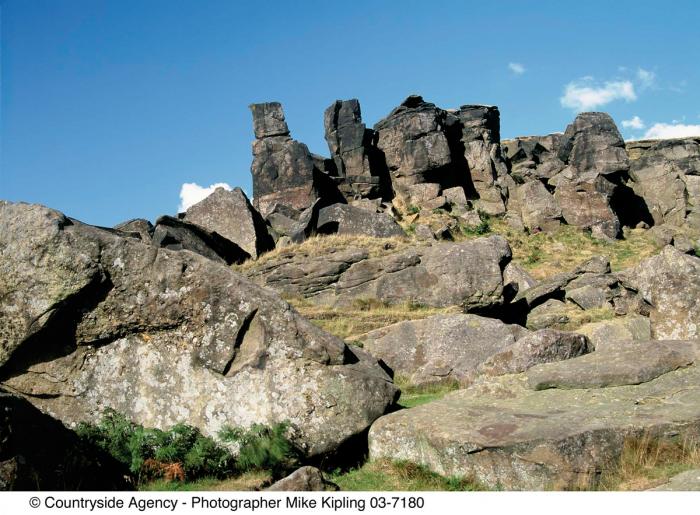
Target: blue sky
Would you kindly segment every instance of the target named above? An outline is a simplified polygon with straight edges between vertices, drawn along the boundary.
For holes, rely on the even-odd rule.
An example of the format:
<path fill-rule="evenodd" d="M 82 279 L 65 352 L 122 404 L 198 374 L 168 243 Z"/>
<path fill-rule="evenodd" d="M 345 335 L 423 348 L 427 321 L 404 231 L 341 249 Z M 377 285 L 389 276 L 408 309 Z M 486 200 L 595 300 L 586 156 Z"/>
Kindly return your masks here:
<path fill-rule="evenodd" d="M 323 136 L 323 110 L 336 99 L 359 98 L 366 124 L 372 125 L 413 92 L 446 109 L 468 103 L 496 104 L 501 109 L 502 137 L 562 131 L 580 109 L 609 111 L 627 139 L 700 131 L 700 42 L 697 25 L 700 15 L 700 2 L 573 2 L 363 1 L 237 2 L 224 0 L 6 0 L 1 2 L 0 198 L 43 203 L 89 223 L 108 226 L 133 217 L 154 218 L 176 212 L 183 183 L 206 185 L 222 182 L 251 191 L 250 173 L 252 130 L 249 103 L 276 100 L 283 103 L 292 135 L 318 153 L 329 154 Z"/>

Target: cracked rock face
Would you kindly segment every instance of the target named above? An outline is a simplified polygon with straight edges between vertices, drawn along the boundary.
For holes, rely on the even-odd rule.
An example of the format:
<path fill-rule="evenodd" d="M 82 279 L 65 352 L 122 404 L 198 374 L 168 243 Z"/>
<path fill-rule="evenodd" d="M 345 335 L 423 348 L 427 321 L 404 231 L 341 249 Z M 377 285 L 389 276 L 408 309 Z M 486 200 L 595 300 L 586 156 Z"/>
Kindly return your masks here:
<path fill-rule="evenodd" d="M 253 258 L 257 258 L 259 254 L 274 248 L 274 243 L 268 233 L 266 225 L 260 214 L 253 208 L 244 192 L 238 187 L 229 192 L 223 188 L 217 188 L 214 192 L 204 199 L 190 207 L 185 214 L 184 220 L 198 225 L 218 234 L 239 246 Z"/>
<path fill-rule="evenodd" d="M 638 292 L 642 299 L 651 306 L 650 319 L 652 337 L 660 339 L 700 338 L 700 258 L 688 255 L 671 246 L 666 246 L 661 253 L 644 260 L 634 267 L 621 273 L 621 281 L 624 286 Z"/>
<path fill-rule="evenodd" d="M 409 185 L 428 182 L 442 182 L 443 176 L 448 173 L 452 160 L 450 149 L 445 132 L 445 112 L 431 103 L 426 102 L 419 96 L 410 96 L 386 117 L 374 126 L 377 136 L 377 147 L 383 154 L 391 177 L 393 188 L 398 195 L 407 194 Z"/>
<path fill-rule="evenodd" d="M 697 342 L 687 341 L 665 342 L 649 341 L 615 345 L 578 358 L 538 366 L 527 373 L 482 379 L 467 389 L 454 392 L 439 400 L 384 416 L 374 423 L 369 432 L 370 457 L 408 460 L 423 465 L 440 474 L 469 476 L 492 488 L 512 490 L 540 490 L 594 488 L 603 472 L 616 467 L 627 439 L 645 437 L 696 439 L 700 434 L 700 370 L 696 364 L 699 356 Z M 538 369 L 547 371 L 550 389 L 533 389 L 527 379 Z M 647 355 L 646 362 L 635 365 L 640 355 Z"/>
<path fill-rule="evenodd" d="M 300 295 L 314 302 L 341 306 L 349 304 L 358 299 L 376 299 L 388 303 L 415 302 L 436 307 L 459 305 L 466 310 L 487 309 L 504 303 L 503 271 L 511 257 L 511 250 L 506 240 L 498 235 L 459 243 L 446 243 L 429 246 L 418 246 L 371 258 L 366 250 L 358 247 L 328 250 L 322 254 L 305 252 L 284 252 L 274 259 L 259 266 L 253 266 L 245 272 L 253 281 L 276 290 L 285 295 Z"/>
<path fill-rule="evenodd" d="M 684 224 L 687 217 L 696 230 L 700 229 L 700 224 L 694 224 L 693 220 L 700 217 L 700 139 L 687 138 L 654 142 L 633 142 L 627 145 L 631 155 L 636 156 L 630 162 L 630 175 L 633 180 L 633 188 L 636 194 L 643 198 L 647 208 L 657 226 L 666 223 L 671 225 L 680 226 Z"/>
<path fill-rule="evenodd" d="M 253 181 L 253 194 L 255 206 L 265 218 L 276 202 L 297 210 L 302 210 L 311 206 L 320 194 L 323 171 L 318 165 L 306 145 L 291 138 L 284 116 L 281 104 L 277 102 L 253 104 L 250 107 L 253 117 L 254 130 L 256 138 L 252 145 L 253 159 L 251 170 Z"/>
<path fill-rule="evenodd" d="M 164 428 L 183 421 L 213 436 L 222 427 L 289 421 L 295 429 L 294 438 L 310 456 L 328 451 L 363 430 L 393 402 L 397 389 L 374 358 L 313 326 L 276 295 L 249 282 L 228 267 L 190 252 L 162 249 L 66 218 L 62 213 L 40 206 L 2 202 L 0 206 L 0 300 L 0 379 L 3 385 L 67 424 L 97 420 L 103 408 L 112 408 L 144 426 Z"/>

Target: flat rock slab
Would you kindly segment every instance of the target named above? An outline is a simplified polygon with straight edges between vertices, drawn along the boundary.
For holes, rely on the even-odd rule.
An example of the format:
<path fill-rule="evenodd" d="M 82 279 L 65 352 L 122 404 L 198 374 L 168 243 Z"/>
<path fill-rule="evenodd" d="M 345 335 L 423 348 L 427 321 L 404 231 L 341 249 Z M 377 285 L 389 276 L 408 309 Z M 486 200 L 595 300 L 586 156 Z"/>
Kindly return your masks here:
<path fill-rule="evenodd" d="M 693 469 L 673 476 L 668 482 L 650 490 L 657 491 L 700 491 L 700 469 Z"/>
<path fill-rule="evenodd" d="M 506 376 L 453 393 L 437 401 L 384 416 L 375 422 L 368 433 L 371 459 L 383 458 L 411 460 L 441 474 L 471 477 L 492 488 L 528 490 L 588 488 L 595 485 L 602 472 L 616 465 L 626 439 L 645 434 L 654 437 L 696 438 L 700 433 L 700 368 L 692 366 L 665 374 L 647 383 L 600 389 L 590 389 L 533 391 L 527 388 L 525 375 Z"/>
<path fill-rule="evenodd" d="M 526 372 L 529 386 L 535 390 L 544 390 L 550 388 L 570 389 L 581 388 L 600 388 L 612 386 L 632 385 L 647 382 L 673 370 L 692 364 L 695 358 L 694 347 L 687 342 L 679 341 L 654 341 L 640 342 L 632 341 L 611 343 L 599 346 L 596 352 L 566 361 L 536 365 Z"/>
<path fill-rule="evenodd" d="M 364 349 L 374 356 L 381 359 L 397 373 L 403 376 L 413 385 L 454 381 L 465 381 L 476 368 L 490 357 L 506 349 L 529 332 L 518 325 L 509 325 L 497 320 L 474 315 L 463 314 L 435 315 L 421 320 L 405 321 L 372 331 L 361 337 Z"/>

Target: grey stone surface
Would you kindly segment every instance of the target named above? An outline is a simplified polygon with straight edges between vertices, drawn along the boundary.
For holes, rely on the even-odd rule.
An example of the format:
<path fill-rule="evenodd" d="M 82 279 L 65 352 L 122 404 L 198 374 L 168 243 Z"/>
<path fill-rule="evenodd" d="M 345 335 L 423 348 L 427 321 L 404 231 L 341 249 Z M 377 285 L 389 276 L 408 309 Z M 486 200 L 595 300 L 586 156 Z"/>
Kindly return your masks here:
<path fill-rule="evenodd" d="M 269 491 L 335 491 L 339 490 L 338 486 L 325 480 L 322 473 L 318 468 L 310 466 L 305 466 L 298 469 L 289 475 L 281 479 L 264 490 Z"/>
<path fill-rule="evenodd" d="M 648 340 L 646 341 L 619 341 L 600 343 L 593 353 L 563 362 L 542 364 L 530 368 L 526 373 L 529 387 L 535 390 L 542 390 L 550 388 L 575 389 L 602 388 L 638 384 L 648 382 L 664 374 L 692 364 L 696 357 L 695 348 L 686 341 L 666 341 Z"/>
<path fill-rule="evenodd" d="M 285 252 L 259 266 L 252 266 L 245 271 L 246 275 L 259 284 L 270 287 L 286 295 L 301 295 L 314 302 L 341 306 L 351 304 L 357 300 L 374 299 L 391 304 L 413 302 L 436 307 L 458 305 L 467 310 L 491 308 L 504 304 L 503 269 L 511 259 L 511 251 L 505 239 L 498 235 L 457 243 L 443 243 L 413 247 L 370 258 L 367 251 L 355 245 L 321 251 Z"/>
<path fill-rule="evenodd" d="M 455 314 L 451 315 L 436 315 L 425 319 L 400 322 L 368 333 L 359 337 L 364 349 L 374 356 L 380 359 L 411 384 L 420 385 L 468 381 L 476 371 L 477 367 L 493 355 L 502 351 L 527 334 L 525 329 L 516 325 L 509 325 L 497 320 L 474 315 Z"/>
<path fill-rule="evenodd" d="M 320 210 L 317 223 L 317 230 L 322 233 L 337 233 L 343 235 L 363 235 L 381 238 L 385 238 L 405 236 L 404 231 L 392 217 L 385 213 L 373 213 L 367 210 L 345 204 L 334 204 Z"/>
<path fill-rule="evenodd" d="M 0 383 L 65 423 L 95 422 L 108 407 L 147 427 L 167 428 L 183 421 L 213 436 L 225 425 L 246 427 L 254 423 L 271 424 L 287 421 L 294 430 L 293 439 L 309 456 L 330 451 L 362 431 L 394 401 L 397 390 L 375 358 L 310 324 L 272 291 L 258 287 L 228 267 L 190 252 L 177 252 L 157 248 L 103 229 L 68 220 L 63 214 L 41 206 L 0 202 L 1 289 L 0 316 L 2 331 Z"/>
<path fill-rule="evenodd" d="M 156 222 L 151 244 L 155 246 L 172 250 L 186 250 L 194 252 L 215 261 L 227 264 L 240 263 L 250 258 L 249 254 L 235 243 L 198 225 L 168 216 L 161 216 Z"/>
<path fill-rule="evenodd" d="M 198 225 L 210 231 L 215 232 L 239 246 L 252 257 L 256 258 L 261 254 L 274 248 L 274 242 L 269 234 L 264 220 L 251 204 L 242 189 L 238 188 L 228 191 L 223 188 L 217 188 L 214 192 L 201 201 L 191 206 L 186 212 L 184 220 Z"/>
<path fill-rule="evenodd" d="M 623 285 L 638 292 L 644 301 L 651 306 L 650 316 L 652 337 L 659 339 L 683 339 L 700 337 L 700 264 L 700 258 L 685 254 L 671 246 L 666 246 L 661 253 L 644 260 L 634 267 L 619 274 Z"/>
<path fill-rule="evenodd" d="M 487 378 L 466 389 L 450 393 L 442 399 L 381 417 L 371 427 L 369 435 L 370 458 L 409 459 L 443 475 L 459 475 L 471 477 L 491 488 L 511 490 L 550 490 L 596 488 L 600 477 L 617 466 L 626 441 L 644 436 L 671 439 L 696 439 L 700 425 L 700 372 L 695 365 L 670 371 L 642 384 L 605 388 L 532 390 L 528 388 L 525 374 Z M 592 354 L 545 366 L 558 366 L 596 355 Z"/>

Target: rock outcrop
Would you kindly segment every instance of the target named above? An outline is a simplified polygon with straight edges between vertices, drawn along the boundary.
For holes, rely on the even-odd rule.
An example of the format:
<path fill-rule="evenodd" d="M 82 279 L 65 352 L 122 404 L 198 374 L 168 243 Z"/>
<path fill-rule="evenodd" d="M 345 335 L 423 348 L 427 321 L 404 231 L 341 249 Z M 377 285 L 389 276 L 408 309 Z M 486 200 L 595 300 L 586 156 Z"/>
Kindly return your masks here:
<path fill-rule="evenodd" d="M 528 384 L 528 373 L 487 379 L 466 389 L 451 393 L 440 400 L 384 416 L 374 423 L 369 432 L 370 457 L 408 460 L 425 466 L 438 473 L 471 477 L 492 488 L 512 490 L 535 490 L 595 488 L 602 473 L 617 468 L 626 440 L 638 438 L 681 439 L 696 438 L 700 427 L 700 370 L 697 365 L 674 368 L 686 359 L 676 360 L 671 366 L 656 368 L 654 374 L 628 375 L 628 369 L 641 356 L 651 352 L 662 362 L 680 354 L 698 359 L 697 342 L 671 342 L 661 345 L 653 341 L 631 343 L 633 351 L 626 351 L 621 344 L 596 359 L 598 351 L 578 358 L 540 366 L 555 374 L 557 370 L 570 370 L 582 362 L 589 380 L 584 388 L 555 388 L 534 391 Z M 593 386 L 608 383 L 604 376 L 626 379 L 622 383 L 649 379 L 645 382 L 601 389 Z M 590 360 L 598 360 L 604 368 L 589 366 Z"/>
<path fill-rule="evenodd" d="M 460 142 L 464 150 L 464 159 L 467 165 L 468 179 L 462 179 L 474 189 L 478 197 L 477 207 L 490 215 L 501 215 L 505 213 L 505 200 L 508 195 L 508 185 L 515 185 L 508 173 L 508 167 L 501 153 L 500 140 L 500 114 L 498 108 L 494 106 L 472 105 L 463 105 L 453 114 L 458 120 L 457 124 L 461 133 Z"/>
<path fill-rule="evenodd" d="M 247 276 L 254 281 L 289 296 L 302 296 L 314 302 L 343 306 L 358 300 L 374 299 L 389 303 L 413 302 L 436 307 L 458 305 L 469 311 L 484 311 L 503 305 L 506 300 L 503 281 L 503 270 L 510 260 L 511 252 L 506 240 L 498 235 L 459 243 L 445 243 L 428 246 L 417 246 L 370 258 L 368 251 L 359 247 L 332 248 L 325 250 L 283 252 L 261 264 L 245 269 Z"/>
<path fill-rule="evenodd" d="M 633 268 L 620 273 L 622 284 L 627 288 L 636 291 L 647 304 L 651 306 L 650 317 L 652 337 L 658 339 L 691 339 L 700 337 L 700 264 L 700 258 L 685 254 L 671 246 L 666 246 L 661 253 L 646 259 Z"/>
<path fill-rule="evenodd" d="M 667 224 L 678 226 L 689 225 L 694 231 L 700 231 L 700 138 L 629 142 L 627 148 L 633 158 L 630 162 L 630 175 L 633 181 L 633 188 L 636 194 L 643 198 L 646 207 L 656 225 Z"/>
<path fill-rule="evenodd" d="M 355 99 L 342 101 L 338 100 L 326 109 L 324 116 L 325 137 L 332 157 L 335 163 L 336 172 L 341 181 L 340 188 L 347 199 L 362 198 L 374 198 L 387 193 L 387 176 L 379 161 L 373 141 L 375 135 L 373 130 L 367 128 L 362 121 L 359 101 Z"/>
<path fill-rule="evenodd" d="M 396 194 L 406 196 L 409 192 L 409 186 L 420 183 L 442 183 L 450 172 L 452 157 L 445 131 L 445 112 L 431 103 L 425 102 L 421 96 L 409 96 L 385 118 L 375 124 L 374 129 L 377 135 L 377 147 L 382 154 L 391 177 L 392 186 Z"/>
<path fill-rule="evenodd" d="M 261 254 L 274 248 L 274 242 L 269 233 L 265 222 L 249 201 L 242 189 L 236 187 L 231 191 L 218 187 L 214 192 L 201 201 L 188 208 L 184 216 L 184 220 L 216 233 L 234 243 L 242 249 L 252 257 L 256 258 Z"/>
<path fill-rule="evenodd" d="M 253 159 L 251 170 L 253 178 L 253 194 L 255 206 L 263 216 L 267 215 L 276 202 L 298 210 L 302 210 L 309 207 L 321 196 L 333 198 L 330 204 L 343 198 L 336 189 L 335 184 L 326 173 L 323 159 L 311 154 L 306 145 L 291 138 L 283 113 L 282 106 L 276 102 L 252 104 L 251 108 L 256 139 L 253 144 Z"/>
<path fill-rule="evenodd" d="M 364 235 L 372 237 L 386 238 L 406 236 L 404 231 L 392 217 L 385 213 L 378 213 L 346 204 L 334 204 L 320 210 L 317 223 L 317 231 L 321 233 L 336 233 L 342 235 Z"/>
<path fill-rule="evenodd" d="M 525 329 L 516 325 L 508 325 L 498 320 L 473 315 L 456 314 L 452 315 L 436 315 L 425 319 L 400 322 L 368 333 L 357 338 L 369 353 L 385 362 L 397 374 L 403 376 L 411 385 L 418 385 L 455 382 L 464 383 L 471 380 L 478 366 L 495 354 L 502 351 L 527 334 Z"/>
<path fill-rule="evenodd" d="M 229 265 L 235 263 L 240 263 L 250 258 L 250 254 L 228 239 L 197 225 L 169 216 L 162 216 L 156 220 L 151 242 L 154 246 L 171 250 L 186 250 L 194 252 L 212 260 Z"/>
<path fill-rule="evenodd" d="M 1 302 L 0 383 L 67 424 L 98 420 L 103 408 L 112 408 L 144 426 L 166 428 L 181 422 L 199 427 L 205 434 L 214 435 L 224 426 L 247 426 L 253 423 L 271 424 L 286 421 L 294 428 L 293 438 L 308 456 L 326 452 L 363 430 L 393 402 L 397 391 L 387 374 L 374 358 L 313 326 L 271 291 L 259 288 L 226 266 L 190 252 L 162 249 L 66 218 L 63 214 L 41 206 L 0 202 Z"/>

